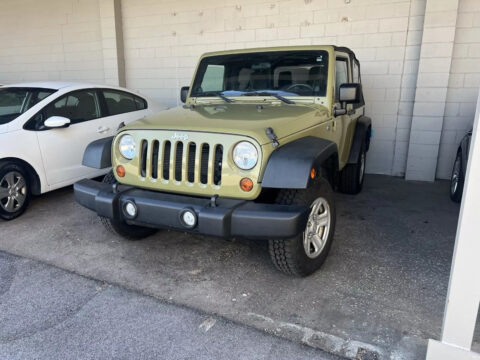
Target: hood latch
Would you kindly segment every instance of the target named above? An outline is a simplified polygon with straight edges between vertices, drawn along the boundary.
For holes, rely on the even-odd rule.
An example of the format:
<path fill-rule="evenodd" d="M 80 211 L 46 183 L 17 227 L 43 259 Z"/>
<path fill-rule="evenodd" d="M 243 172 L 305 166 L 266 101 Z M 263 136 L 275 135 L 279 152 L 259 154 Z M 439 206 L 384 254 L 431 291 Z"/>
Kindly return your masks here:
<path fill-rule="evenodd" d="M 271 141 L 274 148 L 276 148 L 280 145 L 279 144 L 277 136 L 274 131 L 273 128 L 269 127 L 265 130 L 267 136 Z"/>

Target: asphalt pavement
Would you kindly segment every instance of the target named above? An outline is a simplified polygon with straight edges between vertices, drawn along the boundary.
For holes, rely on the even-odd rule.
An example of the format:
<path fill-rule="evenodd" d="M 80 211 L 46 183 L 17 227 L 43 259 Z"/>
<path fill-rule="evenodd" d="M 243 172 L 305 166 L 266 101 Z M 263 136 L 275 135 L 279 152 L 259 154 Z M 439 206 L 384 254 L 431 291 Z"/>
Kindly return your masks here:
<path fill-rule="evenodd" d="M 197 360 L 226 359 L 264 359 L 279 360 L 306 359 L 333 360 L 338 358 L 315 349 L 293 342 L 214 316 L 160 301 L 123 288 L 77 275 L 50 265 L 0 252 L 0 360 L 20 359 L 103 359 L 193 359 Z"/>
<path fill-rule="evenodd" d="M 7 222 L 0 222 L 0 251 L 39 261 L 74 273 L 150 296 L 164 303 L 171 303 L 252 327 L 285 338 L 352 359 L 378 357 L 382 359 L 415 360 L 424 358 L 428 339 L 439 339 L 451 265 L 459 207 L 448 198 L 449 184 L 445 180 L 432 183 L 411 182 L 389 176 L 367 175 L 363 191 L 355 196 L 336 193 L 337 221 L 335 236 L 329 256 L 320 270 L 305 279 L 293 278 L 278 272 L 270 262 L 266 242 L 243 240 L 228 241 L 171 231 L 162 231 L 141 241 L 128 241 L 105 231 L 95 214 L 75 203 L 71 186 L 32 199 L 31 206 L 20 218 Z M 480 326 L 476 326 L 475 347 L 479 346 Z"/>

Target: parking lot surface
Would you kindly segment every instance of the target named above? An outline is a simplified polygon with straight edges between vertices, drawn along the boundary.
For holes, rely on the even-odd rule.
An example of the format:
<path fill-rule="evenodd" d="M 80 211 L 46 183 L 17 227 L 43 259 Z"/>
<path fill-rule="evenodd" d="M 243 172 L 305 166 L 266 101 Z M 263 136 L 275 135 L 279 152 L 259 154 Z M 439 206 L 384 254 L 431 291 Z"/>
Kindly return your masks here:
<path fill-rule="evenodd" d="M 35 261 L 0 252 L 0 359 L 103 359 L 251 359 L 279 360 L 303 359 L 334 360 L 338 358 L 318 350 L 215 317 L 189 309 L 161 302 L 153 298 L 87 278 Z"/>
<path fill-rule="evenodd" d="M 66 188 L 34 199 L 28 212 L 17 220 L 0 224 L 0 250 L 33 259 L 102 281 L 132 289 L 168 302 L 182 305 L 216 315 L 344 356 L 352 358 L 362 353 L 395 359 L 419 359 L 425 354 L 427 338 L 439 338 L 450 269 L 459 206 L 449 201 L 447 182 L 423 183 L 406 182 L 402 179 L 383 176 L 367 176 L 363 192 L 356 196 L 336 194 L 338 215 L 335 240 L 329 257 L 320 271 L 304 279 L 287 277 L 274 269 L 268 257 L 266 243 L 245 240 L 227 241 L 162 230 L 146 240 L 132 242 L 113 236 L 104 230 L 94 214 L 74 202 L 72 188 Z"/>

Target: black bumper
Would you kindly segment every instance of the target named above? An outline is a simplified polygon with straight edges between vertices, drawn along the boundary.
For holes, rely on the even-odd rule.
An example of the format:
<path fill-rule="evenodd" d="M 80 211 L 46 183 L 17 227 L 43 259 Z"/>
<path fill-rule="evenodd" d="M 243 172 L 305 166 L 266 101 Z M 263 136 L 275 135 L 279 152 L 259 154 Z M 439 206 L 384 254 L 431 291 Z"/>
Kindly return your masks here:
<path fill-rule="evenodd" d="M 227 238 L 236 237 L 246 237 L 254 239 L 272 239 L 289 238 L 295 236 L 304 230 L 309 209 L 306 207 L 256 203 L 252 201 L 248 201 L 220 198 L 216 199 L 216 206 L 212 206 L 210 199 L 151 191 L 135 188 L 119 186 L 116 193 L 111 185 L 87 179 L 77 182 L 74 186 L 75 198 L 78 203 L 94 211 L 100 216 L 123 221 L 131 224 L 157 228 L 165 228 Z M 196 227 L 190 228 L 186 227 L 181 220 L 181 213 L 188 209 L 194 211 L 197 217 Z M 124 206 L 127 201 L 134 202 L 138 210 L 135 219 L 129 219 L 124 212 Z"/>

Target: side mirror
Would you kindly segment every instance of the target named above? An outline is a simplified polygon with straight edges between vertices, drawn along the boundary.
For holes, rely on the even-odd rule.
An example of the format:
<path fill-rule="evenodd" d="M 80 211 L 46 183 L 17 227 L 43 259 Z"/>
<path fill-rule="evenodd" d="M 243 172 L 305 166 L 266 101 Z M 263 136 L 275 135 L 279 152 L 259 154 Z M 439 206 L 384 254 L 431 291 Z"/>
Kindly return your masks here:
<path fill-rule="evenodd" d="M 60 116 L 53 116 L 44 121 L 44 125 L 48 128 L 64 128 L 69 126 L 71 122 L 68 118 Z"/>
<path fill-rule="evenodd" d="M 359 103 L 360 101 L 360 95 L 362 90 L 361 85 L 362 84 L 354 83 L 344 83 L 346 84 L 341 84 L 339 90 L 339 100 L 342 104 L 348 104 Z"/>
<path fill-rule="evenodd" d="M 339 101 L 341 104 L 341 109 L 334 109 L 334 117 L 335 117 L 347 114 L 346 104 L 353 104 L 361 102 L 361 97 L 362 89 L 361 84 L 357 83 L 345 83 L 340 85 L 339 90 Z"/>
<path fill-rule="evenodd" d="M 183 104 L 184 103 L 186 102 L 189 90 L 189 87 L 187 86 L 185 86 L 181 88 L 180 97 L 180 98 Z"/>

